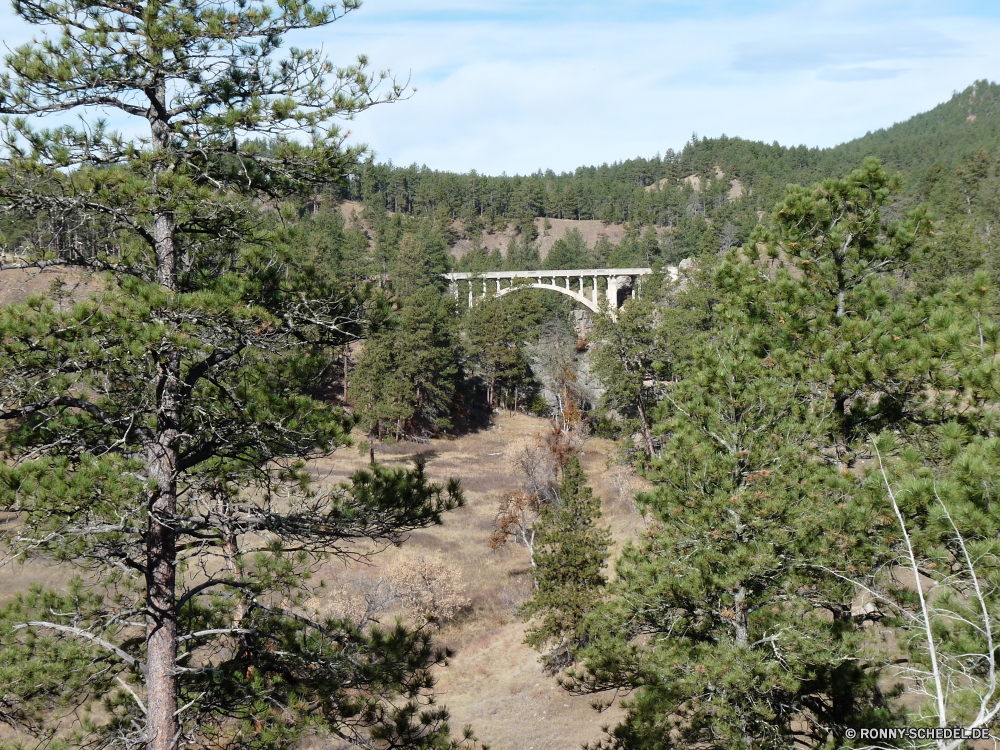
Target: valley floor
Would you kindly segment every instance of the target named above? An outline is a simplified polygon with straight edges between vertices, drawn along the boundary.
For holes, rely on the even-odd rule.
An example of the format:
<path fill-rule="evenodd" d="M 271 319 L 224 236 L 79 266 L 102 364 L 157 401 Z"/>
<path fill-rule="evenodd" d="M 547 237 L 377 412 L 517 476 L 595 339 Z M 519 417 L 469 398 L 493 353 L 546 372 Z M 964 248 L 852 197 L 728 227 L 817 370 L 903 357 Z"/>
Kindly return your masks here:
<path fill-rule="evenodd" d="M 382 567 L 398 556 L 438 555 L 447 567 L 460 571 L 463 594 L 470 599 L 470 608 L 440 630 L 441 641 L 456 653 L 448 666 L 438 671 L 438 701 L 450 709 L 454 731 L 470 723 L 479 738 L 496 750 L 535 750 L 579 747 L 602 736 L 602 726 L 617 724 L 622 710 L 616 705 L 600 714 L 591 707 L 593 697 L 573 697 L 560 689 L 555 678 L 542 671 L 537 652 L 522 643 L 526 626 L 513 611 L 530 593 L 529 558 L 525 548 L 514 547 L 494 553 L 487 544 L 500 495 L 521 486 L 508 458 L 512 448 L 548 430 L 549 421 L 520 414 L 497 415 L 490 429 L 449 440 L 433 440 L 427 445 L 407 443 L 384 447 L 376 457 L 385 465 L 409 465 L 418 454 L 426 458 L 428 476 L 439 482 L 455 476 L 461 480 L 468 505 L 446 515 L 443 525 L 414 533 L 402 547 L 386 551 L 376 559 Z M 605 523 L 611 526 L 617 544 L 634 535 L 641 524 L 631 498 L 642 482 L 631 469 L 615 466 L 616 445 L 611 440 L 587 439 L 581 459 L 592 489 L 602 500 Z M 344 481 L 352 471 L 365 466 L 368 457 L 348 448 L 317 464 L 317 479 L 326 482 Z M 349 569 L 341 575 L 378 576 L 376 569 Z"/>
<path fill-rule="evenodd" d="M 418 455 L 426 461 L 427 473 L 435 481 L 459 478 L 466 496 L 467 506 L 445 514 L 443 525 L 413 533 L 401 547 L 383 550 L 369 565 L 328 562 L 320 566 L 310 582 L 316 594 L 307 605 L 328 613 L 342 608 L 344 598 L 367 589 L 395 565 L 397 570 L 422 557 L 433 559 L 454 575 L 459 595 L 468 601 L 464 609 L 437 632 L 437 640 L 455 653 L 447 666 L 437 670 L 437 701 L 451 710 L 454 733 L 471 724 L 478 737 L 496 750 L 535 750 L 577 747 L 601 737 L 603 726 L 616 724 L 622 710 L 616 705 L 600 714 L 590 706 L 594 698 L 568 696 L 540 666 L 537 652 L 522 643 L 527 625 L 516 616 L 515 609 L 530 593 L 529 556 L 522 546 L 493 552 L 487 544 L 500 495 L 521 486 L 508 457 L 515 447 L 548 430 L 548 421 L 519 414 L 497 415 L 489 429 L 452 439 L 435 439 L 426 444 L 408 443 L 380 447 L 376 458 L 386 466 L 409 466 Z M 612 529 L 617 546 L 637 533 L 641 525 L 631 497 L 642 484 L 631 469 L 615 464 L 616 446 L 611 440 L 587 439 L 581 459 L 591 485 L 602 501 L 605 521 Z M 72 575 L 69 569 L 37 561 L 0 568 L 0 603 L 33 584 L 62 588 Z M 319 489 L 336 485 L 367 465 L 368 454 L 349 447 L 311 465 Z M 326 741 L 310 742 L 310 748 L 336 749 Z M 389 610 L 381 620 L 391 625 L 397 612 Z"/>

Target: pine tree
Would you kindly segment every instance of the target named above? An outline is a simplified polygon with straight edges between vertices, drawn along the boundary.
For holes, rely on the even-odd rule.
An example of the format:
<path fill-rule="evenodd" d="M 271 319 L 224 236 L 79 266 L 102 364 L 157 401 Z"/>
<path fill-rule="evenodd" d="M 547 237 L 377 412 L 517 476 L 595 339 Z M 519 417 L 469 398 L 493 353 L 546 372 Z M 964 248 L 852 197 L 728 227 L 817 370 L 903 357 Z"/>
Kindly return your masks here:
<path fill-rule="evenodd" d="M 782 263 L 771 275 L 762 269 L 751 281 L 763 289 L 751 291 L 748 301 L 758 319 L 774 326 L 775 346 L 811 352 L 816 356 L 805 375 L 814 383 L 816 395 L 832 404 L 833 416 L 828 425 L 827 446 L 847 467 L 867 432 L 877 432 L 892 421 L 917 423 L 916 414 L 926 406 L 926 388 L 932 386 L 936 366 L 929 352 L 924 322 L 936 302 L 894 299 L 890 292 L 894 273 L 905 268 L 915 248 L 932 226 L 925 207 L 914 209 L 901 221 L 887 221 L 884 209 L 899 184 L 872 158 L 844 180 L 828 180 L 813 188 L 792 187 L 750 244 L 749 255 L 757 258 L 757 242 L 765 243 L 770 258 L 788 258 L 794 271 Z M 734 281 L 720 283 L 726 295 L 741 295 Z"/>
<path fill-rule="evenodd" d="M 405 234 L 390 267 L 389 287 L 395 298 L 398 310 L 382 329 L 366 341 L 358 360 L 351 386 L 350 399 L 356 404 L 358 415 L 371 440 L 381 440 L 388 436 L 400 439 L 425 430 L 435 431 L 450 428 L 455 394 L 462 376 L 455 330 L 457 315 L 454 299 L 443 294 L 441 279 L 432 272 L 431 259 L 424 244 L 413 234 Z"/>
<path fill-rule="evenodd" d="M 579 219 L 579 210 L 577 197 L 572 185 L 568 185 L 563 194 L 560 203 L 560 208 L 561 218 L 575 220 Z"/>
<path fill-rule="evenodd" d="M 564 239 L 557 240 L 549 251 L 543 264 L 546 269 L 578 269 L 587 267 L 589 254 L 584 238 L 578 229 L 572 228 L 566 235 Z"/>
<path fill-rule="evenodd" d="M 640 299 L 630 301 L 618 314 L 614 321 L 608 314 L 600 314 L 595 318 L 594 338 L 598 343 L 593 359 L 592 370 L 606 388 L 602 400 L 604 405 L 627 418 L 637 418 L 639 429 L 643 437 L 643 448 L 650 459 L 653 455 L 654 448 L 651 430 L 652 412 L 656 402 L 656 393 L 652 383 L 667 376 L 666 363 L 663 359 L 666 351 L 654 317 L 654 309 L 649 302 Z"/>
<path fill-rule="evenodd" d="M 892 270 L 901 269 L 926 226 L 922 210 L 896 224 L 885 222 L 881 209 L 889 200 L 891 182 L 876 162 L 869 162 L 845 181 L 829 181 L 810 190 L 793 186 L 776 210 L 766 237 L 774 266 L 749 251 L 753 263 L 731 254 L 715 268 L 715 331 L 703 336 L 680 367 L 684 379 L 665 390 L 653 427 L 664 443 L 645 474 L 655 488 L 636 500 L 651 522 L 643 541 L 625 546 L 608 599 L 591 611 L 584 626 L 593 639 L 581 653 L 583 667 L 572 686 L 575 690 L 638 689 L 623 723 L 611 731 L 606 744 L 618 748 L 721 747 L 777 748 L 839 742 L 847 727 L 900 721 L 878 689 L 878 670 L 862 658 L 864 612 L 853 612 L 857 580 L 869 587 L 893 555 L 874 537 L 885 525 L 885 506 L 872 500 L 861 477 L 849 471 L 866 431 L 888 424 L 904 441 L 925 442 L 936 425 L 959 413 L 957 398 L 982 404 L 966 390 L 958 397 L 954 369 L 973 379 L 974 365 L 934 364 L 960 355 L 983 363 L 977 352 L 956 343 L 970 338 L 950 325 L 940 300 L 889 294 Z M 925 398 L 931 382 L 942 390 L 933 405 Z"/>
<path fill-rule="evenodd" d="M 369 304 L 363 291 L 344 286 L 274 239 L 273 218 L 260 210 L 263 201 L 284 212 L 284 199 L 341 179 L 360 151 L 345 148 L 336 121 L 403 94 L 391 79 L 382 95 L 365 59 L 337 69 L 317 51 L 292 48 L 276 61 L 284 33 L 331 24 L 359 4 L 313 6 L 292 1 L 273 9 L 254 2 L 71 3 L 23 1 L 14 8 L 28 22 L 55 29 L 55 36 L 13 50 L 0 77 L 0 205 L 6 214 L 51 217 L 55 231 L 4 249 L 1 271 L 59 266 L 78 274 L 95 273 L 100 293 L 78 300 L 32 298 L 0 310 L 0 506 L 19 520 L 4 532 L 14 557 L 41 555 L 76 567 L 100 584 L 59 595 L 35 592 L 3 613 L 5 703 L 15 716 L 33 713 L 26 725 L 51 738 L 41 721 L 62 701 L 107 695 L 105 718 L 79 725 L 80 743 L 160 750 L 216 742 L 234 747 L 282 747 L 308 731 L 333 732 L 373 746 L 438 747 L 449 742 L 444 712 L 428 708 L 429 667 L 442 659 L 423 635 L 401 629 L 360 633 L 345 623 L 312 621 L 298 609 L 306 564 L 320 556 L 345 554 L 347 539 L 399 540 L 404 531 L 433 523 L 459 500 L 455 489 L 430 486 L 421 472 L 360 474 L 349 488 L 314 493 L 303 462 L 344 442 L 349 421 L 320 397 L 332 384 L 336 352 L 366 332 Z M 95 109 L 146 120 L 149 135 L 130 139 L 111 131 Z M 36 130 L 34 117 L 83 110 L 85 123 Z M 90 663 L 65 684 L 66 667 Z"/>
<path fill-rule="evenodd" d="M 346 229 L 344 246 L 341 252 L 341 262 L 336 270 L 339 276 L 351 284 L 358 285 L 364 280 L 374 278 L 375 274 L 371 245 L 371 239 L 365 231 L 357 214 L 353 212 Z"/>
<path fill-rule="evenodd" d="M 583 626 L 589 640 L 578 656 L 582 666 L 569 683 L 570 690 L 590 694 L 618 688 L 635 692 L 623 722 L 608 733 L 608 748 L 670 748 L 696 745 L 714 748 L 784 748 L 796 743 L 822 746 L 830 732 L 838 738 L 848 726 L 875 726 L 889 718 L 874 672 L 867 670 L 860 654 L 865 636 L 850 612 L 855 588 L 821 569 L 851 567 L 860 578 L 870 573 L 865 533 L 869 523 L 865 505 L 851 503 L 852 481 L 811 450 L 813 423 L 807 393 L 795 382 L 803 364 L 794 353 L 762 349 L 763 331 L 731 324 L 698 346 L 687 378 L 669 388 L 653 429 L 663 435 L 663 446 L 645 474 L 655 489 L 636 500 L 651 521 L 642 540 L 628 544 L 615 563 L 616 577 L 607 598 L 588 613 Z"/>
<path fill-rule="evenodd" d="M 590 253 L 590 259 L 588 266 L 594 268 L 605 268 L 614 249 L 607 237 L 602 235 L 598 239 L 593 249 Z"/>
<path fill-rule="evenodd" d="M 481 300 L 469 310 L 467 317 L 465 347 L 478 373 L 486 383 L 488 403 L 491 409 L 495 406 L 498 388 L 525 388 L 531 381 L 530 365 L 525 347 L 532 329 L 540 322 L 541 310 L 535 298 L 522 292 L 501 297 L 490 296 Z"/>
<path fill-rule="evenodd" d="M 559 669 L 575 661 L 580 650 L 588 643 L 590 636 L 584 628 L 584 618 L 601 600 L 606 582 L 602 569 L 607 557 L 611 539 L 609 531 L 599 525 L 601 517 L 600 501 L 589 487 L 578 456 L 570 457 L 564 469 L 557 500 L 543 509 L 534 529 L 535 595 L 521 610 L 526 617 L 538 619 L 529 629 L 525 642 L 540 650 L 546 649 L 545 661 L 550 669 Z"/>
<path fill-rule="evenodd" d="M 537 245 L 523 237 L 520 244 L 513 236 L 508 244 L 506 257 L 505 270 L 536 270 L 540 268 L 541 262 Z"/>

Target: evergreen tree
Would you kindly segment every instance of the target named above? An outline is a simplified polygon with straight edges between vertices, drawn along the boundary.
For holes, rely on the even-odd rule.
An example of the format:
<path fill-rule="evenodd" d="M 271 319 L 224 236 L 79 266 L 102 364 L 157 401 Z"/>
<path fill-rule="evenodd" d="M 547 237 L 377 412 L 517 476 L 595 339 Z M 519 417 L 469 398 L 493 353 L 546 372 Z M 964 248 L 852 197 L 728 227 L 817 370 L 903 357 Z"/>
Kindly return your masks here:
<path fill-rule="evenodd" d="M 765 236 L 776 267 L 728 256 L 715 269 L 717 330 L 702 337 L 680 369 L 685 378 L 666 390 L 652 431 L 663 435 L 663 447 L 646 472 L 655 489 L 637 500 L 652 522 L 642 543 L 628 545 L 618 560 L 610 598 L 591 613 L 586 626 L 592 634 L 574 690 L 638 689 L 625 720 L 608 737 L 609 747 L 778 747 L 839 743 L 847 727 L 898 721 L 878 688 L 878 673 L 861 656 L 864 614 L 852 612 L 856 580 L 869 586 L 894 554 L 870 537 L 871 529 L 885 527 L 885 505 L 874 502 L 850 467 L 865 430 L 888 424 L 903 440 L 926 441 L 930 426 L 956 413 L 954 367 L 935 364 L 960 354 L 969 334 L 952 331 L 939 297 L 927 300 L 889 294 L 892 270 L 902 268 L 925 227 L 926 215 L 918 209 L 901 223 L 886 223 L 880 210 L 890 198 L 891 181 L 875 162 L 848 177 L 809 190 L 793 186 L 777 209 Z M 931 407 L 926 398 L 931 383 L 943 393 Z M 957 398 L 981 404 L 967 391 Z"/>
<path fill-rule="evenodd" d="M 564 191 L 560 204 L 561 218 L 576 220 L 579 219 L 579 209 L 576 194 L 571 184 Z"/>
<path fill-rule="evenodd" d="M 454 299 L 441 293 L 442 279 L 432 272 L 430 254 L 416 236 L 408 234 L 403 237 L 390 269 L 389 288 L 396 296 L 397 312 L 385 327 L 366 341 L 357 363 L 349 395 L 371 440 L 384 438 L 389 435 L 399 439 L 427 430 L 434 431 L 452 428 L 451 415 L 461 372 L 455 328 L 457 316 Z"/>
<path fill-rule="evenodd" d="M 314 493 L 302 462 L 342 444 L 349 421 L 319 397 L 331 384 L 333 355 L 366 331 L 366 295 L 343 285 L 278 243 L 260 203 L 314 193 L 320 185 L 341 179 L 360 151 L 345 148 L 335 121 L 403 93 L 393 82 L 383 95 L 365 60 L 337 69 L 315 51 L 292 48 L 275 62 L 284 33 L 329 24 L 358 6 L 283 3 L 276 9 L 253 2 L 72 3 L 23 1 L 14 8 L 25 21 L 54 29 L 56 34 L 8 53 L 0 85 L 0 203 L 6 213 L 61 218 L 53 230 L 4 249 L 1 270 L 63 267 L 76 274 L 97 273 L 101 293 L 86 300 L 31 298 L 0 309 L 0 506 L 19 521 L 4 532 L 14 557 L 40 555 L 76 566 L 99 584 L 61 596 L 37 591 L 3 612 L 5 719 L 34 712 L 26 725 L 48 740 L 55 734 L 39 722 L 62 703 L 106 695 L 106 714 L 77 726 L 79 743 L 159 750 L 216 743 L 234 747 L 283 747 L 308 732 L 331 732 L 370 746 L 438 747 L 449 743 L 444 712 L 427 708 L 431 666 L 442 658 L 421 634 L 397 630 L 360 633 L 345 623 L 312 621 L 298 609 L 306 564 L 320 556 L 345 554 L 347 540 L 399 541 L 405 531 L 432 523 L 459 501 L 455 489 L 430 486 L 421 473 L 365 473 L 339 492 Z M 101 109 L 148 122 L 148 136 L 129 139 L 108 129 L 105 118 L 35 130 L 35 116 Z M 89 228 L 93 241 L 82 242 L 70 227 Z"/>
<path fill-rule="evenodd" d="M 791 185 L 784 200 L 777 206 L 769 225 L 763 225 L 748 254 L 755 258 L 758 241 L 764 241 L 770 258 L 788 257 L 797 271 L 794 275 L 782 264 L 771 282 L 762 270 L 752 281 L 766 288 L 762 293 L 751 292 L 754 314 L 774 325 L 777 346 L 812 352 L 817 356 L 806 375 L 815 385 L 818 398 L 831 400 L 833 407 L 827 444 L 846 466 L 866 431 L 879 431 L 885 420 L 916 422 L 913 415 L 925 405 L 925 390 L 936 367 L 927 356 L 924 322 L 931 299 L 922 306 L 892 300 L 888 289 L 894 271 L 904 268 L 919 240 L 932 229 L 925 207 L 915 209 L 902 221 L 887 221 L 883 211 L 899 181 L 890 177 L 873 158 L 844 180 L 828 180 L 810 189 Z M 733 283 L 722 282 L 727 294 L 740 294 Z"/>
<path fill-rule="evenodd" d="M 564 239 L 557 240 L 547 254 L 543 268 L 556 270 L 561 269 L 578 269 L 587 267 L 589 253 L 584 239 L 579 230 L 574 227 L 568 231 Z"/>
<path fill-rule="evenodd" d="M 613 251 L 613 247 L 607 237 L 602 235 L 598 239 L 593 249 L 590 254 L 590 261 L 587 267 L 600 269 L 606 267 Z"/>
<path fill-rule="evenodd" d="M 651 267 L 656 265 L 661 254 L 661 249 L 658 235 L 654 226 L 648 226 L 642 235 L 639 243 L 642 262 L 642 266 Z"/>
<path fill-rule="evenodd" d="M 495 403 L 498 388 L 519 389 L 526 396 L 526 388 L 531 382 L 530 364 L 525 347 L 533 329 L 541 320 L 541 309 L 534 297 L 521 291 L 500 297 L 489 296 L 479 301 L 469 310 L 466 325 L 466 348 L 476 370 L 486 383 L 488 404 L 492 410 Z"/>
<path fill-rule="evenodd" d="M 538 270 L 541 266 L 541 262 L 537 246 L 533 243 L 522 238 L 522 242 L 517 242 L 516 238 L 512 237 L 508 245 L 506 257 L 505 270 Z"/>
<path fill-rule="evenodd" d="M 580 654 L 582 669 L 569 684 L 573 691 L 636 690 L 624 721 L 608 734 L 608 748 L 738 747 L 784 748 L 796 743 L 819 747 L 851 726 L 876 726 L 891 717 L 877 686 L 877 673 L 868 670 L 861 654 L 865 635 L 851 614 L 854 586 L 821 572 L 824 565 L 838 570 L 849 564 L 859 577 L 872 572 L 865 536 L 870 522 L 864 506 L 851 502 L 852 480 L 811 452 L 811 433 L 823 415 L 811 415 L 807 392 L 795 382 L 804 363 L 792 353 L 765 348 L 763 331 L 732 323 L 697 347 L 689 376 L 669 389 L 655 424 L 665 443 L 646 474 L 656 489 L 636 499 L 651 521 L 643 540 L 628 544 L 617 560 L 609 598 L 590 612 L 583 628 L 590 641 Z"/>
<path fill-rule="evenodd" d="M 352 216 L 346 228 L 343 248 L 340 254 L 342 259 L 336 269 L 337 274 L 346 281 L 356 285 L 366 279 L 373 279 L 375 275 L 374 265 L 371 250 L 371 239 L 365 230 L 356 214 L 352 212 Z"/>
<path fill-rule="evenodd" d="M 658 332 L 653 307 L 647 300 L 632 300 L 612 319 L 610 315 L 602 313 L 595 318 L 594 337 L 598 344 L 592 361 L 592 370 L 606 388 L 602 400 L 604 405 L 627 418 L 637 417 L 639 429 L 643 437 L 643 449 L 649 458 L 653 457 L 654 445 L 650 429 L 653 408 L 656 402 L 656 393 L 652 383 L 667 376 L 662 338 Z"/>
<path fill-rule="evenodd" d="M 426 289 L 440 287 L 442 282 L 432 274 L 430 257 L 423 243 L 419 242 L 415 235 L 409 233 L 403 236 L 398 250 L 390 265 L 390 282 L 392 290 L 400 299 L 405 301 Z"/>
<path fill-rule="evenodd" d="M 578 456 L 574 455 L 567 460 L 556 501 L 544 507 L 534 527 L 535 595 L 521 610 L 526 616 L 538 619 L 529 629 L 525 642 L 539 649 L 547 649 L 545 660 L 551 669 L 558 669 L 572 663 L 590 638 L 584 627 L 584 617 L 602 600 L 606 579 L 602 571 L 611 541 L 610 532 L 599 525 L 601 517 L 600 501 L 586 484 L 586 478 Z"/>

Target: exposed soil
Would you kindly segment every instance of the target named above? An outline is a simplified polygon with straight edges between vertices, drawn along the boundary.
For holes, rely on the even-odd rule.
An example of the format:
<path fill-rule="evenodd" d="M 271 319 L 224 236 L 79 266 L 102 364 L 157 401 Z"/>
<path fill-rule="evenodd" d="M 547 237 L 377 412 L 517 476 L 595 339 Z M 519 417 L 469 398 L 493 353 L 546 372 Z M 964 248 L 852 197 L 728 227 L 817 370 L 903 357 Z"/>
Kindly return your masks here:
<path fill-rule="evenodd" d="M 34 269 L 17 270 L 13 269 L 0 272 L 0 304 L 18 303 L 33 295 L 49 295 L 55 285 L 62 285 L 68 305 L 74 300 L 83 299 L 100 288 L 99 280 L 94 275 L 82 275 L 77 271 L 72 271 L 57 267 L 51 267 L 42 270 Z"/>
<path fill-rule="evenodd" d="M 446 515 L 443 525 L 414 533 L 401 548 L 387 550 L 375 561 L 382 567 L 398 556 L 438 555 L 447 566 L 459 569 L 470 608 L 440 631 L 441 641 L 456 653 L 448 666 L 438 671 L 440 702 L 451 710 L 455 731 L 470 723 L 480 738 L 497 750 L 516 750 L 577 747 L 602 736 L 602 727 L 617 722 L 622 710 L 616 706 L 600 714 L 591 707 L 592 697 L 572 697 L 559 688 L 555 678 L 542 672 L 537 652 L 523 644 L 525 625 L 512 611 L 530 593 L 529 558 L 523 547 L 493 553 L 486 545 L 500 495 L 520 487 L 506 457 L 508 447 L 548 429 L 548 421 L 519 414 L 497 415 L 491 428 L 450 440 L 433 440 L 427 445 L 406 443 L 382 447 L 376 458 L 385 465 L 409 465 L 416 456 L 424 457 L 428 475 L 439 482 L 455 476 L 461 480 L 467 505 Z M 581 461 L 596 495 L 602 498 L 605 520 L 612 529 L 617 545 L 636 535 L 642 523 L 632 504 L 632 493 L 645 485 L 634 473 L 612 464 L 617 446 L 608 440 L 587 439 Z M 367 456 L 349 448 L 315 464 L 316 479 L 322 483 L 341 482 L 367 463 Z M 336 578 L 376 577 L 379 569 L 327 566 L 317 575 L 335 588 Z"/>
<path fill-rule="evenodd" d="M 570 229 L 576 228 L 581 233 L 588 248 L 593 248 L 601 236 L 605 237 L 615 246 L 625 237 L 625 227 L 620 224 L 606 224 L 597 220 L 574 220 L 549 218 L 550 228 L 545 230 L 545 218 L 536 218 L 535 224 L 539 236 L 536 242 L 539 248 L 540 257 L 544 260 L 552 246 L 559 240 L 565 238 Z M 512 227 L 501 232 L 484 234 L 480 244 L 488 251 L 498 248 L 505 257 L 508 245 L 515 232 Z M 451 253 L 458 259 L 474 248 L 471 240 L 461 239 L 451 248 Z"/>

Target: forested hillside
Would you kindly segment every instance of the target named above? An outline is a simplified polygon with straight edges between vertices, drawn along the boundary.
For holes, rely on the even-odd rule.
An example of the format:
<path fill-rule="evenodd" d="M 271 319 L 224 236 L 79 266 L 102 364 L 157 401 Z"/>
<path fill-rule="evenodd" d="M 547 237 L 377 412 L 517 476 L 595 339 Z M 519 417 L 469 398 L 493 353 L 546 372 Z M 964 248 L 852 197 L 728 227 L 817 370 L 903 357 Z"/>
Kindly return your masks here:
<path fill-rule="evenodd" d="M 693 138 L 678 151 L 611 164 L 581 167 L 570 173 L 539 172 L 522 176 L 448 173 L 414 165 L 403 167 L 369 161 L 343 183 L 325 192 L 326 203 L 351 199 L 363 207 L 353 224 L 348 216 L 342 227 L 323 227 L 334 234 L 324 241 L 359 275 L 383 275 L 403 233 L 415 231 L 434 239 L 432 251 L 444 265 L 448 249 L 460 242 L 460 270 L 556 268 L 674 263 L 685 257 L 713 254 L 747 243 L 763 212 L 771 210 L 789 184 L 808 184 L 848 174 L 870 155 L 903 180 L 896 200 L 898 211 L 925 201 L 940 222 L 935 241 L 927 247 L 926 260 L 935 268 L 966 272 L 993 255 L 994 224 L 989 219 L 998 199 L 996 158 L 1000 155 L 1000 86 L 981 80 L 931 111 L 833 148 L 788 147 L 731 137 Z M 570 221 L 599 221 L 611 229 L 587 240 L 575 234 Z M 373 251 L 367 262 L 357 256 L 365 242 L 358 233 L 368 233 Z M 557 221 L 555 244 L 543 241 L 552 221 Z"/>
<path fill-rule="evenodd" d="M 981 80 L 930 111 L 832 148 L 820 149 L 749 141 L 736 137 L 700 138 L 696 135 L 678 151 L 601 166 L 581 166 L 572 173 L 555 174 L 551 169 L 524 176 L 483 176 L 474 171 L 463 175 L 410 165 L 372 164 L 343 189 L 343 197 L 361 201 L 373 195 L 381 195 L 390 211 L 431 217 L 443 209 L 453 217 L 468 220 L 478 217 L 483 223 L 532 217 L 595 219 L 611 222 L 672 223 L 669 202 L 648 193 L 663 180 L 675 183 L 696 175 L 703 184 L 713 180 L 720 169 L 726 175 L 717 192 L 729 192 L 733 178 L 740 181 L 758 209 L 769 209 L 789 183 L 807 184 L 828 177 L 844 177 L 868 156 L 875 156 L 891 171 L 919 179 L 935 165 L 951 170 L 970 158 L 980 146 L 993 154 L 1000 143 L 1000 85 Z"/>
<path fill-rule="evenodd" d="M 284 749 L 329 741 L 379 750 L 474 750 L 474 732 L 458 733 L 432 691 L 449 649 L 511 624 L 542 657 L 510 687 L 542 686 L 617 707 L 595 750 L 868 748 L 858 731 L 958 726 L 984 731 L 1000 717 L 1000 511 L 1000 368 L 1000 246 L 1000 85 L 980 81 L 929 112 L 831 149 L 694 137 L 678 151 L 565 173 L 487 176 L 365 162 L 363 149 L 342 151 L 337 129 L 304 146 L 305 125 L 365 111 L 381 78 L 360 68 L 336 69 L 355 99 L 332 95 L 321 118 L 313 110 L 323 66 L 309 62 L 294 77 L 296 98 L 256 92 L 261 75 L 207 81 L 162 59 L 159 37 L 115 7 L 144 57 L 102 50 L 111 33 L 102 16 L 85 15 L 99 49 L 80 53 L 80 88 L 99 82 L 149 101 L 153 139 L 120 146 L 97 121 L 89 131 L 21 129 L 0 163 L 0 499 L 2 559 L 64 566 L 78 577 L 61 589 L 18 591 L 0 609 L 0 719 L 35 747 Z M 550 290 L 451 292 L 447 270 L 612 268 L 650 265 L 641 288 L 591 315 Z M 232 35 L 255 38 L 265 22 L 268 55 L 286 31 L 336 20 L 293 2 L 278 21 L 256 6 L 224 32 L 213 5 L 172 1 L 163 6 L 187 19 L 179 43 L 209 71 L 229 65 Z M 0 80 L 14 114 L 45 115 L 50 105 L 27 92 L 37 81 L 67 85 L 59 54 L 27 47 L 14 77 Z M 142 65 L 207 102 L 179 124 L 168 120 L 164 91 L 118 80 L 120 66 Z M 458 475 L 475 503 L 473 521 L 439 538 L 433 530 L 467 503 Z M 487 722 L 514 747 L 531 746 L 522 727 Z M 43 10 L 57 26 L 83 12 L 67 0 Z M 235 48 L 249 69 L 270 70 L 250 45 Z M 395 551 L 411 536 L 434 555 Z M 485 552 L 513 555 L 486 573 Z M 413 468 L 379 465 L 413 452 Z M 246 86 L 235 115 L 230 87 Z M 688 258 L 677 280 L 663 271 Z M 383 102 L 406 93 L 392 81 Z M 507 662 L 491 656 L 490 679 Z"/>

